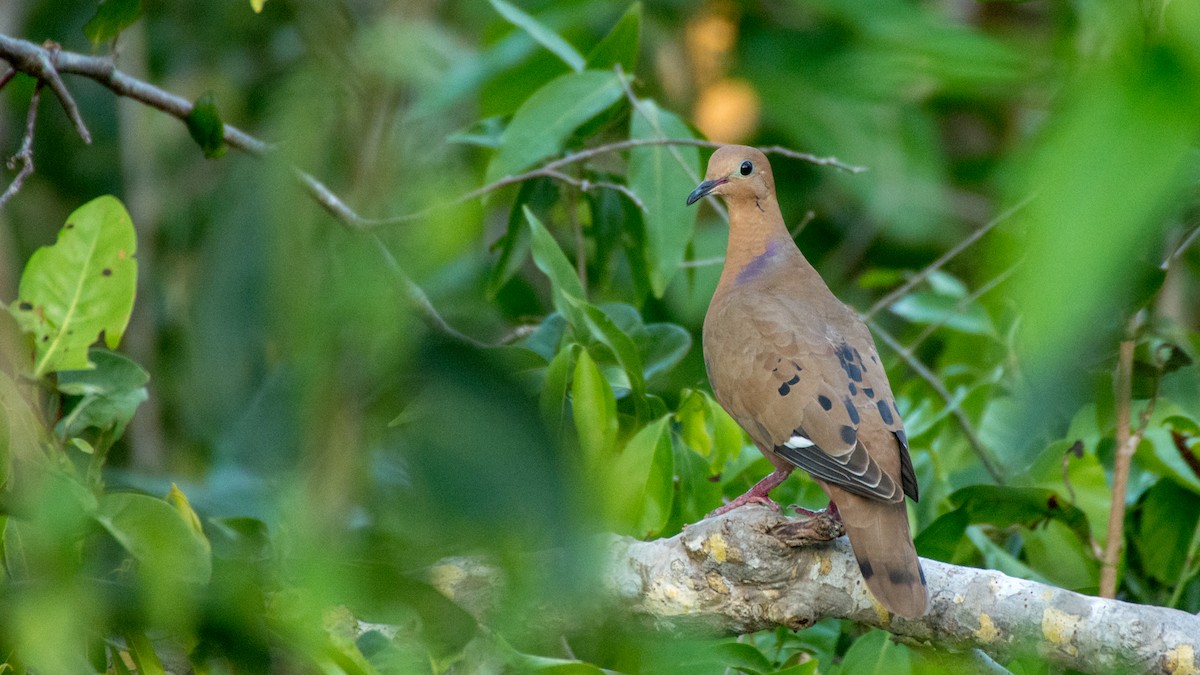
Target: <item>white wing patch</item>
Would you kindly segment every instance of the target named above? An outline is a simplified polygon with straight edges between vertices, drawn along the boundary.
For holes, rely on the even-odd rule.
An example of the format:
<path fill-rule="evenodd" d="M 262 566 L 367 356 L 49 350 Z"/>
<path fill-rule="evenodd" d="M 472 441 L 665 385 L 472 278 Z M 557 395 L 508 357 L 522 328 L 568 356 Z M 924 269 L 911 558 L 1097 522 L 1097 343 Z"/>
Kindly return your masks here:
<path fill-rule="evenodd" d="M 803 449 L 815 446 L 813 441 L 803 436 L 797 434 L 792 436 L 782 444 L 785 446 L 794 449 Z"/>

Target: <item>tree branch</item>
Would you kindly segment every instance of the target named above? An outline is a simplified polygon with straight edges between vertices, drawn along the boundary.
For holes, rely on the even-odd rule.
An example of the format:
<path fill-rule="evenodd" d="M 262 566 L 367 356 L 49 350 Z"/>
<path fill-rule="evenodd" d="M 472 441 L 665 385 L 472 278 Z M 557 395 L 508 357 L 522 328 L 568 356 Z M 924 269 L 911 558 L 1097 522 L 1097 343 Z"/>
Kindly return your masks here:
<path fill-rule="evenodd" d="M 781 524 L 793 522 L 766 508 L 749 506 L 685 527 L 681 535 L 647 542 L 608 534 L 600 544 L 609 554 L 601 569 L 601 602 L 664 630 L 696 629 L 727 634 L 742 634 L 781 626 L 800 631 L 825 618 L 845 619 L 889 631 L 902 641 L 956 651 L 979 649 L 1002 663 L 1024 655 L 1034 656 L 1060 668 L 1089 672 L 1183 673 L 1200 668 L 1200 618 L 1175 610 L 1091 597 L 988 570 L 962 567 L 925 559 L 922 564 L 931 594 L 931 611 L 919 620 L 892 616 L 869 596 L 846 538 L 794 548 L 774 534 Z M 503 578 L 498 569 L 471 557 L 445 560 L 430 571 L 433 582 L 441 592 L 486 621 L 487 608 L 494 605 Z M 564 612 L 554 618 L 568 623 L 580 621 L 586 613 Z"/>
<path fill-rule="evenodd" d="M 39 81 L 30 99 L 22 143 L 19 150 L 8 162 L 8 168 L 13 169 L 18 161 L 22 162 L 22 167 L 8 187 L 0 197 L 0 206 L 2 206 L 21 189 L 25 180 L 34 170 L 34 166 L 32 144 L 35 133 L 42 86 L 43 82 Z"/>

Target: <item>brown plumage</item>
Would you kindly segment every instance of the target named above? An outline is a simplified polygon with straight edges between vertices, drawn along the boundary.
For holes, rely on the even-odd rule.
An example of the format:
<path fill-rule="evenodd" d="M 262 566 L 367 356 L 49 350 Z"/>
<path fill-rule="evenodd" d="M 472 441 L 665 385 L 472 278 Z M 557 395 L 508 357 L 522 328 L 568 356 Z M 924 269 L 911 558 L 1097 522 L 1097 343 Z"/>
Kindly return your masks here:
<path fill-rule="evenodd" d="M 831 498 L 831 512 L 841 516 L 867 586 L 884 607 L 896 614 L 915 618 L 927 612 L 928 593 L 909 529 L 904 496 L 917 500 L 918 489 L 901 420 L 871 334 L 856 313 L 838 300 L 798 249 L 788 233 L 779 208 L 769 162 L 761 152 L 745 146 L 723 146 L 711 156 L 705 180 L 688 198 L 689 205 L 709 193 L 723 196 L 729 208 L 730 232 L 725 265 L 704 322 L 703 347 L 706 367 L 716 399 L 745 430 L 777 469 L 745 494 L 713 513 L 723 512 L 750 502 L 773 504 L 766 495 L 796 467 L 807 470 Z"/>

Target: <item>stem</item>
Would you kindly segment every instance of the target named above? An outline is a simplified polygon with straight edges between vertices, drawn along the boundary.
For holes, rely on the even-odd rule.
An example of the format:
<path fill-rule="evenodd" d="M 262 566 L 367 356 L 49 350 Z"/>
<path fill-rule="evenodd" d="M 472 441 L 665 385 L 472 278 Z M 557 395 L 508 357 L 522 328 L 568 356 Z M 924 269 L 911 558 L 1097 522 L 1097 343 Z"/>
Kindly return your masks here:
<path fill-rule="evenodd" d="M 1137 435 L 1131 434 L 1132 374 L 1135 344 L 1136 316 L 1128 322 L 1125 339 L 1120 343 L 1115 385 L 1116 438 L 1117 450 L 1114 460 L 1113 481 L 1105 549 L 1100 573 L 1099 596 L 1114 599 L 1116 590 L 1116 573 L 1123 542 L 1123 525 L 1126 503 L 1126 493 L 1130 463 L 1136 443 L 1131 443 Z"/>

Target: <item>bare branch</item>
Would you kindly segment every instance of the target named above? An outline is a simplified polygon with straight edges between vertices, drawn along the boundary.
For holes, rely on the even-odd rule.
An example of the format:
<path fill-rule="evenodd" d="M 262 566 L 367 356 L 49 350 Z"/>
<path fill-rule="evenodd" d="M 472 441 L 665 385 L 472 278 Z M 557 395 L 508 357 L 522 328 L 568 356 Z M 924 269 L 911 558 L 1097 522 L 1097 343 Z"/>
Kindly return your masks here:
<path fill-rule="evenodd" d="M 32 146 L 35 132 L 41 93 L 43 84 L 39 81 L 30 99 L 23 139 L 19 151 L 7 162 L 10 169 L 15 167 L 17 161 L 22 162 L 22 167 L 8 187 L 0 197 L 0 206 L 2 206 L 21 189 L 26 178 L 34 172 L 33 150 Z"/>
<path fill-rule="evenodd" d="M 0 76 L 0 90 L 2 90 L 11 80 L 16 74 L 18 71 L 10 66 L 3 76 Z"/>
<path fill-rule="evenodd" d="M 1002 663 L 1025 655 L 1050 664 L 1051 668 L 1088 672 L 1182 673 L 1200 669 L 1200 617 L 1176 610 L 1091 597 L 992 571 L 921 560 L 931 595 L 930 612 L 920 619 L 897 618 L 872 601 L 846 538 L 822 544 L 791 547 L 774 533 L 792 521 L 764 507 L 748 506 L 687 526 L 675 537 L 645 542 L 608 534 L 596 543 L 608 556 L 600 562 L 599 604 L 658 629 L 696 629 L 738 635 L 780 626 L 799 631 L 825 618 L 844 619 L 889 631 L 901 641 L 953 651 L 980 650 Z M 504 581 L 503 571 L 477 558 L 445 559 L 429 571 L 433 586 L 486 623 L 489 609 L 497 605 Z M 552 606 L 536 620 L 568 630 L 596 613 Z"/>
<path fill-rule="evenodd" d="M 891 335 L 870 318 L 864 316 L 863 320 L 868 324 L 876 335 L 890 348 L 920 377 L 928 383 L 946 404 L 951 414 L 958 423 L 968 443 L 993 480 L 998 484 L 1004 485 L 1006 481 L 999 467 L 999 462 L 982 442 L 970 421 L 962 410 L 957 400 L 953 397 L 939 378 Z"/>
<path fill-rule="evenodd" d="M 1037 195 L 1029 195 L 969 235 L 932 263 L 915 274 L 904 283 L 886 295 L 875 303 L 866 311 L 864 316 L 869 319 L 907 293 L 922 282 L 930 275 L 977 241 L 994 228 L 1030 203 Z"/>
<path fill-rule="evenodd" d="M 1160 265 L 1161 269 L 1166 270 L 1174 260 L 1180 256 L 1191 244 L 1195 242 L 1200 233 L 1200 224 L 1198 224 L 1186 235 L 1182 239 L 1172 252 Z"/>

